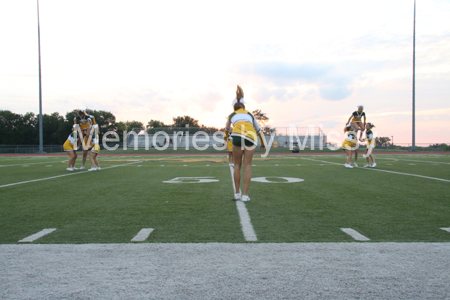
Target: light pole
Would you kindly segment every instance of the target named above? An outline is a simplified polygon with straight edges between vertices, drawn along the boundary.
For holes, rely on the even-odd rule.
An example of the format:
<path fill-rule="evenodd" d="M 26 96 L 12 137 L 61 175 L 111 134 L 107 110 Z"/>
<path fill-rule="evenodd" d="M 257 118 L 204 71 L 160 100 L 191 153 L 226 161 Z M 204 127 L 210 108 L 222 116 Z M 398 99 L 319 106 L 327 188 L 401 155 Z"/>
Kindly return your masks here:
<path fill-rule="evenodd" d="M 41 70 L 41 63 L 40 42 L 40 32 L 39 11 L 39 0 L 37 0 L 37 7 L 38 27 L 38 45 L 39 65 L 39 149 L 38 153 L 43 153 L 43 126 L 42 107 L 42 99 Z"/>
<path fill-rule="evenodd" d="M 412 89 L 412 151 L 415 151 L 415 33 L 416 13 L 416 0 L 414 0 L 414 13 L 413 34 L 413 68 Z"/>
<path fill-rule="evenodd" d="M 392 146 L 394 146 L 394 141 L 393 136 L 390 137 L 392 138 L 391 141 Z"/>

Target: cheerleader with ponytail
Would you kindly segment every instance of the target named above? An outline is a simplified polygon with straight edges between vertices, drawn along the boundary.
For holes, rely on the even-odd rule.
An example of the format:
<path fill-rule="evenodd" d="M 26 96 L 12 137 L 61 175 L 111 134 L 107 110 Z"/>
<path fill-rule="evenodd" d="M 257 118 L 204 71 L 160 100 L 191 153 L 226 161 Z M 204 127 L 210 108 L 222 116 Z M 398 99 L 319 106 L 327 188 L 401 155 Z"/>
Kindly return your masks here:
<path fill-rule="evenodd" d="M 248 194 L 248 191 L 251 179 L 251 166 L 252 160 L 258 140 L 258 135 L 261 140 L 261 149 L 265 149 L 265 141 L 264 136 L 260 127 L 253 115 L 245 109 L 244 100 L 244 94 L 242 89 L 238 84 L 236 91 L 236 99 L 233 100 L 233 106 L 234 112 L 228 116 L 225 130 L 224 141 L 227 142 L 229 134 L 232 138 L 234 166 L 235 195 L 233 200 L 250 201 Z M 242 163 L 244 166 L 243 192 L 241 196 L 240 189 L 241 169 Z M 233 129 L 230 135 L 231 124 L 233 124 Z"/>

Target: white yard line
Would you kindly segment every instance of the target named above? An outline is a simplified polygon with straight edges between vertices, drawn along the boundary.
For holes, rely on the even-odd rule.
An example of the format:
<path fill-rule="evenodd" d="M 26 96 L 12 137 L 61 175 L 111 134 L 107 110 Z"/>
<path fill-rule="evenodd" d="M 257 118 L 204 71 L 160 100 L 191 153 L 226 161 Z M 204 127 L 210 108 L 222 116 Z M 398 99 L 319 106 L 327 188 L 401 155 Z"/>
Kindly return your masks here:
<path fill-rule="evenodd" d="M 430 163 L 443 164 L 449 164 L 450 166 L 450 163 L 446 162 L 427 161 L 415 160 L 400 159 L 396 158 L 388 158 L 377 156 L 377 161 L 378 159 L 391 160 L 405 161 L 414 162 Z"/>
<path fill-rule="evenodd" d="M 351 228 L 341 228 L 342 231 L 350 236 L 354 239 L 358 241 L 369 241 L 370 239 L 361 234 L 355 230 Z"/>
<path fill-rule="evenodd" d="M 450 232 L 450 227 L 448 228 L 439 228 L 445 231 Z"/>
<path fill-rule="evenodd" d="M 19 182 L 2 185 L 0 185 L 0 188 L 11 186 L 28 183 L 35 182 L 52 179 L 68 176 L 74 175 L 92 173 L 90 172 L 85 171 L 81 171 L 79 172 L 70 173 L 56 176 L 55 176 L 44 178 L 37 179 Z M 104 170 L 117 167 L 124 166 L 137 163 L 141 161 L 136 161 L 138 162 L 133 162 L 125 164 L 101 168 Z"/>
<path fill-rule="evenodd" d="M 134 242 L 140 242 L 145 241 L 154 230 L 153 228 L 142 228 L 138 233 L 131 241 Z"/>
<path fill-rule="evenodd" d="M 56 228 L 51 228 L 49 229 L 44 229 L 39 232 L 27 237 L 23 239 L 18 241 L 19 242 L 32 242 L 52 232 L 56 230 Z"/>
<path fill-rule="evenodd" d="M 39 164 L 52 163 L 57 163 L 62 161 L 60 160 L 58 161 L 43 162 L 35 163 L 25 163 L 21 164 L 5 165 L 0 165 L 0 167 L 11 167 L 29 165 Z"/>
<path fill-rule="evenodd" d="M 257 237 L 253 227 L 251 223 L 251 220 L 247 209 L 246 208 L 245 203 L 241 201 L 236 201 L 236 205 L 240 219 L 240 221 L 245 240 L 248 241 L 257 241 Z M 234 180 L 234 169 L 231 165 L 230 168 L 231 176 L 233 187 L 233 194 L 234 194 L 236 190 Z"/>
<path fill-rule="evenodd" d="M 358 168 L 361 169 L 376 171 L 385 172 L 395 174 L 404 175 L 422 178 L 435 180 L 447 182 L 450 182 L 450 180 L 446 179 L 432 177 L 406 173 L 392 171 L 375 168 L 371 168 L 370 167 L 366 168 Z M 320 162 L 323 162 L 331 164 L 339 165 L 343 166 L 343 164 L 342 163 L 338 163 L 326 161 L 311 159 L 307 158 L 303 158 L 303 159 Z"/>

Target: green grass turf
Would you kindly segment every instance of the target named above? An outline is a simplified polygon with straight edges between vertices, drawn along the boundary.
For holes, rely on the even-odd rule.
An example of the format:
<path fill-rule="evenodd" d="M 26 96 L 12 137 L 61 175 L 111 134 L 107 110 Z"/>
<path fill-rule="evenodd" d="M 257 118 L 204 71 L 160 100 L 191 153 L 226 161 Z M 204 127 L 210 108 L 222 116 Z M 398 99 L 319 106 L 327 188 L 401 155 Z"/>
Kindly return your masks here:
<path fill-rule="evenodd" d="M 216 157 L 150 156 L 99 156 L 103 170 L 94 172 L 82 171 L 66 172 L 66 157 L 0 157 L 0 206 L 0 243 L 14 243 L 45 228 L 58 228 L 54 232 L 39 239 L 33 243 L 128 243 L 143 228 L 155 228 L 146 242 L 227 242 L 238 243 L 245 242 L 235 202 L 231 200 L 233 193 L 230 170 L 224 154 Z M 376 242 L 450 242 L 450 233 L 439 228 L 450 227 L 449 182 L 358 168 L 350 169 L 343 168 L 344 156 L 294 156 L 271 156 L 266 159 L 255 156 L 252 169 L 253 177 L 267 177 L 275 183 L 252 182 L 249 194 L 252 199 L 246 206 L 259 242 L 354 242 L 351 237 L 342 232 L 339 228 L 352 228 Z M 450 180 L 450 155 L 378 155 L 378 169 L 426 176 Z M 218 182 L 198 183 L 162 183 L 178 177 L 214 177 Z M 10 186 L 3 185 L 56 176 L 62 177 Z M 303 178 L 303 182 L 285 183 L 279 177 Z M 359 159 L 360 166 L 365 165 L 362 155 Z"/>

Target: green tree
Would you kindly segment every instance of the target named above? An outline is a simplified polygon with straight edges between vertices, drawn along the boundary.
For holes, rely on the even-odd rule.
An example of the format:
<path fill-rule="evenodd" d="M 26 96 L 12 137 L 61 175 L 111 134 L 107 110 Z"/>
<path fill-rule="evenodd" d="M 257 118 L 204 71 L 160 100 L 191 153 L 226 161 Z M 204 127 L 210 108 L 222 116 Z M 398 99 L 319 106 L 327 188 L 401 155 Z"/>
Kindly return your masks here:
<path fill-rule="evenodd" d="M 146 128 L 157 128 L 164 127 L 168 127 L 171 125 L 168 125 L 164 124 L 164 122 L 157 120 L 155 120 L 151 119 L 147 124 Z"/>
<path fill-rule="evenodd" d="M 260 109 L 255 109 L 257 110 L 252 111 L 252 114 L 258 122 L 262 130 L 265 135 L 269 135 L 276 131 L 276 129 L 271 127 L 268 125 L 266 124 L 269 122 L 269 118 L 267 115 L 267 113 L 263 113 Z"/>
<path fill-rule="evenodd" d="M 173 117 L 173 123 L 174 121 L 173 127 L 185 127 L 187 123 L 189 126 L 190 127 L 199 127 L 199 121 L 194 119 L 194 118 L 184 115 L 186 116 L 183 116 Z"/>
<path fill-rule="evenodd" d="M 382 146 L 382 147 L 387 146 L 388 146 L 388 143 L 392 140 L 388 137 L 375 137 L 375 140 L 376 144 Z"/>
<path fill-rule="evenodd" d="M 43 117 L 43 140 L 44 144 L 49 145 L 56 145 L 63 144 L 67 138 L 71 131 L 71 125 L 57 112 L 55 112 L 50 115 L 44 114 Z"/>
<path fill-rule="evenodd" d="M 133 130 L 136 131 L 139 129 L 145 128 L 142 122 L 133 120 L 134 121 L 127 121 L 125 122 L 126 128 L 127 131 L 129 132 Z"/>

